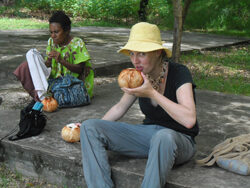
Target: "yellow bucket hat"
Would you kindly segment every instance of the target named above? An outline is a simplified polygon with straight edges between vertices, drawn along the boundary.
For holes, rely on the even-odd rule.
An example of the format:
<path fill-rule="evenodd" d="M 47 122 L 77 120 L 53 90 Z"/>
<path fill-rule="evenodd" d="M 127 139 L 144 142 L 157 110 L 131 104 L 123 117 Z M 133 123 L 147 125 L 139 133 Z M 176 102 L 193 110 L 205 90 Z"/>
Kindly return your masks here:
<path fill-rule="evenodd" d="M 148 52 L 163 49 L 166 53 L 168 58 L 169 56 L 169 59 L 172 55 L 171 51 L 162 45 L 165 43 L 161 40 L 161 36 L 159 28 L 156 25 L 145 22 L 141 22 L 136 24 L 131 28 L 129 39 L 126 45 L 119 50 L 118 53 L 121 53 L 126 55 L 129 56 L 129 51 L 146 52 Z"/>

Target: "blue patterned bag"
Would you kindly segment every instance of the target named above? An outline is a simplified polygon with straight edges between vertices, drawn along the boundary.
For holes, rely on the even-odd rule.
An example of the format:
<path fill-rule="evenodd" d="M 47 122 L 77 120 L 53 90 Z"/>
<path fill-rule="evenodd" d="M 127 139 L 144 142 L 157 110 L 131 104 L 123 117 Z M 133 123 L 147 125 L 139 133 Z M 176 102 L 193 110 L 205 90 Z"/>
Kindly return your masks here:
<path fill-rule="evenodd" d="M 57 100 L 59 107 L 60 108 L 71 107 L 75 107 L 80 106 L 89 105 L 91 101 L 83 81 L 78 79 L 73 76 L 69 75 L 64 76 L 56 78 L 57 79 L 50 79 L 48 80 L 50 89 L 53 94 L 53 97 Z"/>

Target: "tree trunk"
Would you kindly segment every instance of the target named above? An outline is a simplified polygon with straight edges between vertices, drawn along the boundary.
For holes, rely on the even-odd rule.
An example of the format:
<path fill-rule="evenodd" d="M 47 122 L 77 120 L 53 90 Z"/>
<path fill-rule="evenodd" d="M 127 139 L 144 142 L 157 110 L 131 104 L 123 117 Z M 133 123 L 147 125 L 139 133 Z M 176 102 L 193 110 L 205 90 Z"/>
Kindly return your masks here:
<path fill-rule="evenodd" d="M 185 0 L 184 9 L 183 7 L 182 16 L 182 29 L 184 27 L 184 23 L 188 12 L 189 7 L 192 1 L 193 0 Z"/>
<path fill-rule="evenodd" d="M 174 31 L 172 53 L 172 58 L 176 63 L 180 62 L 181 45 L 182 31 L 182 0 L 173 0 L 173 4 L 174 22 Z"/>
<path fill-rule="evenodd" d="M 150 0 L 141 0 L 140 3 L 140 8 L 138 12 L 139 18 L 140 21 L 144 21 L 144 23 L 147 19 L 146 18 L 146 6 L 148 5 L 148 1 Z"/>
<path fill-rule="evenodd" d="M 174 21 L 174 29 L 173 40 L 172 55 L 172 59 L 176 62 L 180 62 L 181 50 L 181 43 L 183 28 L 184 24 L 188 11 L 190 5 L 192 1 L 193 0 L 185 0 L 184 8 L 182 8 L 182 0 L 172 0 L 173 2 Z"/>

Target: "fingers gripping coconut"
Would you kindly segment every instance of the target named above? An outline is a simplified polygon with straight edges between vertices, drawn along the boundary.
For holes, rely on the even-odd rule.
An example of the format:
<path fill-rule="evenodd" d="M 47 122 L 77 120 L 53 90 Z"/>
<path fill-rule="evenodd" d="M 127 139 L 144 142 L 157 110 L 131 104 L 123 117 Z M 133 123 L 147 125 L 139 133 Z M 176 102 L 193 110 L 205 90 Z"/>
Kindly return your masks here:
<path fill-rule="evenodd" d="M 141 86 L 143 84 L 143 80 L 144 81 L 140 71 L 135 69 L 136 68 L 128 68 L 123 70 L 122 70 L 118 77 L 118 83 L 121 88 L 125 87 L 126 88 L 135 88 Z"/>

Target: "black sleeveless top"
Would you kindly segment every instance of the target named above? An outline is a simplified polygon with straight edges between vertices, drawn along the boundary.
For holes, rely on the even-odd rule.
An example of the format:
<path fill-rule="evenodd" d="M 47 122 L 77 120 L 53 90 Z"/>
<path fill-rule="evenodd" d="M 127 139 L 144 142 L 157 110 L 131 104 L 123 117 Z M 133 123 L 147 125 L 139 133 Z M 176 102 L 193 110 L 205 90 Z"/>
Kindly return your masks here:
<path fill-rule="evenodd" d="M 180 124 L 170 117 L 166 111 L 161 107 L 158 104 L 156 107 L 151 104 L 151 100 L 148 98 L 144 98 L 140 97 L 139 100 L 139 104 L 142 112 L 145 116 L 145 119 L 143 120 L 143 124 L 154 124 L 163 126 L 174 130 L 188 135 L 194 137 L 198 135 L 199 129 L 197 120 L 195 125 L 193 128 L 189 129 Z M 195 101 L 195 92 L 194 90 L 196 86 L 193 82 L 192 77 L 190 72 L 186 66 L 181 64 L 170 62 L 169 63 L 169 67 L 166 85 L 164 93 L 165 98 L 166 97 L 170 100 L 176 103 L 177 103 L 176 90 L 182 85 L 186 83 L 192 83 L 193 87 L 194 99 Z"/>

